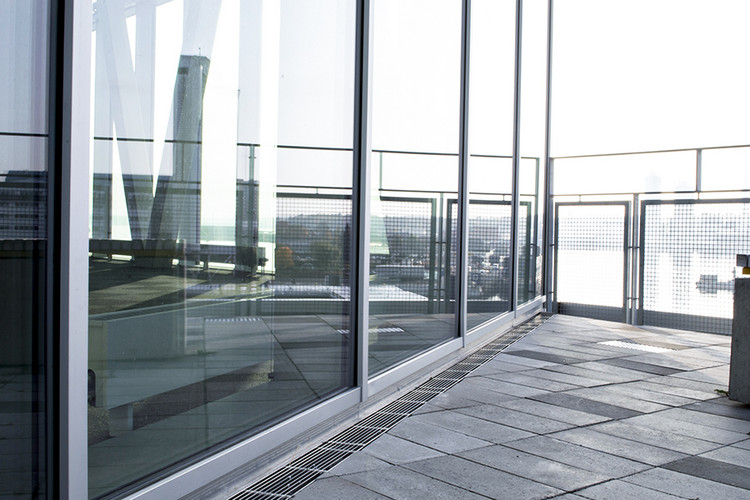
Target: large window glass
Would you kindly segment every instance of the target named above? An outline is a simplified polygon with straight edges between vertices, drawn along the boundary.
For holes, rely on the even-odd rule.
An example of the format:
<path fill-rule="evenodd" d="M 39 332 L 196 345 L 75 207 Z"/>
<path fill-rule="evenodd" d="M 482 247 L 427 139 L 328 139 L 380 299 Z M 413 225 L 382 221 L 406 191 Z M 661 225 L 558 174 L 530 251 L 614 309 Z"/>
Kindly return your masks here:
<path fill-rule="evenodd" d="M 222 1 L 184 0 L 131 2 L 123 0 L 100 0 L 94 4 L 92 114 L 89 329 L 89 492 L 93 498 L 131 484 L 233 438 L 251 434 L 352 384 L 350 277 L 354 46 L 354 3 L 346 0 Z"/>
<path fill-rule="evenodd" d="M 459 0 L 379 0 L 373 2 L 374 32 L 372 143 L 373 147 L 372 166 L 369 329 L 369 374 L 378 374 L 399 362 L 455 336 L 456 242 L 452 229 L 456 217 L 458 174 L 458 143 L 460 88 L 461 8 Z"/>
<path fill-rule="evenodd" d="M 0 292 L 0 347 L 0 484 L 0 498 L 35 498 L 44 496 L 47 489 L 46 456 L 44 452 L 46 439 L 45 370 L 45 262 L 47 255 L 47 223 L 48 73 L 49 13 L 47 1 L 7 0 L 0 3 L 0 272 L 3 282 Z"/>
<path fill-rule="evenodd" d="M 510 309 L 511 289 L 511 260 L 512 175 L 515 45 L 516 0 L 493 1 L 489 0 L 473 0 L 471 14 L 470 136 L 471 154 L 469 160 L 468 269 L 467 326 L 472 328 Z"/>
<path fill-rule="evenodd" d="M 518 241 L 518 305 L 522 304 L 542 294 L 542 255 L 544 188 L 544 163 L 546 131 L 548 0 L 523 0 L 522 31 L 521 92 L 519 182 Z"/>

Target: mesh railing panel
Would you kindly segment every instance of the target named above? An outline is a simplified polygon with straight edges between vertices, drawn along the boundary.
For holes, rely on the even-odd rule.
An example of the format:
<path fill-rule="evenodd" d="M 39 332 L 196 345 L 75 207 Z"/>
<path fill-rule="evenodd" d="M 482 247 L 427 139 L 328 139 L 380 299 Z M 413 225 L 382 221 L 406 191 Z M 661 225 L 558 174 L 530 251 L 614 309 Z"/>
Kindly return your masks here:
<path fill-rule="evenodd" d="M 570 205 L 557 204 L 556 220 L 556 296 L 562 313 L 605 319 L 624 320 L 624 281 L 626 204 L 592 204 Z"/>
<path fill-rule="evenodd" d="M 276 262 L 277 279 L 282 281 L 292 279 L 303 282 L 307 280 L 319 281 L 327 276 L 330 284 L 333 279 L 337 283 L 348 267 L 349 251 L 350 245 L 348 241 L 351 221 L 351 199 L 344 197 L 303 197 L 286 195 L 276 197 Z"/>
<path fill-rule="evenodd" d="M 730 333 L 733 308 L 734 273 L 736 253 L 750 253 L 750 202 L 680 202 L 644 203 L 643 216 L 642 320 L 645 324 L 698 331 Z"/>

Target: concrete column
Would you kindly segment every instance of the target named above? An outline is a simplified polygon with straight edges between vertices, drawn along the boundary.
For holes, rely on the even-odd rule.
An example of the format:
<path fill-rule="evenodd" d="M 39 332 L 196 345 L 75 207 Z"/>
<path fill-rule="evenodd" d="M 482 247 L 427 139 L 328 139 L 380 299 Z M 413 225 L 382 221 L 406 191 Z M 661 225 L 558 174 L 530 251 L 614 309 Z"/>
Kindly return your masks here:
<path fill-rule="evenodd" d="M 750 403 L 750 276 L 735 278 L 734 305 L 734 315 L 732 333 L 732 340 L 729 385 L 729 398 L 746 404 Z"/>

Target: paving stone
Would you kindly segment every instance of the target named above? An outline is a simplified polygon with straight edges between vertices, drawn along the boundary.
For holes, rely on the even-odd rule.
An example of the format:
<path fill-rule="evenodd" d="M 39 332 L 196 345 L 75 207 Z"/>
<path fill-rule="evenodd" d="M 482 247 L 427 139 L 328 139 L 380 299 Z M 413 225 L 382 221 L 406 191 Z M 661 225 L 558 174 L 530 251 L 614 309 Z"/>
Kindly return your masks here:
<path fill-rule="evenodd" d="M 639 375 L 630 374 L 628 374 L 624 371 L 612 370 L 609 372 L 587 369 L 577 365 L 560 365 L 546 368 L 549 370 L 564 373 L 575 376 L 589 378 L 603 381 L 609 383 L 622 383 L 637 380 L 641 378 Z"/>
<path fill-rule="evenodd" d="M 496 499 L 534 499 L 545 498 L 564 493 L 563 491 L 474 462 L 455 456 L 448 456 L 407 464 L 408 469 L 436 478 L 465 489 Z M 419 498 L 417 497 L 399 497 L 403 498 Z"/>
<path fill-rule="evenodd" d="M 545 389 L 534 388 L 502 381 L 495 379 L 483 377 L 474 377 L 463 380 L 459 383 L 455 387 L 458 392 L 463 392 L 469 389 L 478 389 L 484 392 L 486 398 L 487 394 L 486 391 L 519 397 L 527 397 L 535 395 L 547 393 Z"/>
<path fill-rule="evenodd" d="M 670 494 L 651 489 L 635 484 L 620 480 L 614 480 L 578 491 L 577 493 L 583 497 L 594 500 L 613 500 L 632 499 L 665 500 L 673 500 L 681 498 Z"/>
<path fill-rule="evenodd" d="M 528 387 L 540 389 L 544 389 L 545 392 L 555 392 L 569 390 L 581 387 L 567 383 L 558 382 L 547 379 L 544 379 L 527 375 L 524 373 L 497 373 L 499 374 L 486 375 L 487 378 Z"/>
<path fill-rule="evenodd" d="M 566 393 L 550 393 L 536 396 L 535 395 L 532 399 L 567 408 L 615 419 L 625 418 L 640 415 L 640 412 L 617 406 L 597 401 Z"/>
<path fill-rule="evenodd" d="M 546 368 L 523 372 L 526 376 L 539 378 L 543 380 L 548 380 L 566 383 L 580 387 L 590 387 L 609 384 L 608 382 L 600 379 L 594 379 L 586 377 L 582 377 L 549 370 Z"/>
<path fill-rule="evenodd" d="M 616 384 L 603 386 L 599 386 L 601 390 L 616 394 L 620 394 L 645 401 L 653 402 L 669 406 L 681 406 L 694 403 L 694 399 L 645 389 L 634 386 L 632 382 L 630 383 Z"/>
<path fill-rule="evenodd" d="M 536 360 L 557 364 L 562 364 L 579 363 L 585 361 L 584 358 L 558 354 L 546 353 L 535 350 L 518 350 L 514 351 L 504 351 L 506 354 Z"/>
<path fill-rule="evenodd" d="M 531 368 L 540 368 L 556 364 L 556 363 L 547 361 L 543 361 L 536 359 L 520 356 L 515 356 L 511 355 L 504 351 L 496 356 L 492 361 L 499 362 L 506 361 L 513 364 L 525 365 Z"/>
<path fill-rule="evenodd" d="M 727 446 L 706 453 L 699 456 L 715 460 L 717 460 L 741 466 L 743 467 L 750 466 L 750 449 L 746 449 L 735 446 Z"/>
<path fill-rule="evenodd" d="M 700 454 L 715 449 L 720 446 L 719 444 L 699 439 L 679 433 L 674 433 L 658 427 L 653 427 L 636 425 L 629 420 L 627 421 L 609 422 L 590 427 L 594 430 L 638 442 L 668 449 L 688 454 Z"/>
<path fill-rule="evenodd" d="M 448 429 L 493 443 L 497 444 L 533 436 L 529 432 L 457 412 L 449 411 L 443 411 L 417 417 L 413 417 L 410 419 L 418 423 L 422 422 Z"/>
<path fill-rule="evenodd" d="M 712 401 L 698 402 L 692 404 L 684 407 L 686 409 L 699 411 L 703 413 L 707 413 L 729 417 L 745 421 L 750 421 L 750 405 L 739 404 L 735 405 L 722 404 L 713 399 Z"/>
<path fill-rule="evenodd" d="M 323 478 L 317 480 L 293 496 L 295 500 L 319 500 L 324 497 L 327 500 L 350 500 L 354 498 L 361 500 L 386 500 L 390 498 L 341 478 L 335 477 Z"/>
<path fill-rule="evenodd" d="M 466 451 L 457 455 L 469 460 L 483 464 L 493 468 L 545 484 L 566 491 L 573 491 L 589 485 L 605 481 L 611 477 L 585 470 L 562 463 L 506 447 L 501 445 Z"/>
<path fill-rule="evenodd" d="M 412 442 L 390 434 L 385 434 L 369 445 L 361 452 L 392 464 L 400 464 L 444 455 L 443 453 L 433 449 Z"/>
<path fill-rule="evenodd" d="M 717 395 L 712 391 L 699 391 L 671 385 L 663 383 L 657 383 L 650 379 L 631 383 L 633 387 L 642 388 L 648 390 L 690 398 L 696 400 L 707 400 L 712 399 Z"/>
<path fill-rule="evenodd" d="M 625 476 L 648 469 L 649 465 L 637 462 L 607 453 L 547 436 L 537 436 L 508 443 L 505 446 L 560 462 L 582 469 L 598 473 L 613 478 Z"/>
<path fill-rule="evenodd" d="M 659 465 L 686 457 L 686 454 L 663 448 L 600 432 L 595 431 L 590 428 L 578 428 L 551 434 L 550 437 L 566 441 L 635 461 L 651 465 Z"/>
<path fill-rule="evenodd" d="M 750 430 L 750 421 L 717 415 L 689 409 L 676 408 L 661 413 L 661 415 L 668 416 L 683 421 L 710 427 L 734 432 L 747 434 Z"/>
<path fill-rule="evenodd" d="M 656 468 L 622 479 L 628 482 L 689 499 L 716 500 L 750 500 L 750 491 L 697 477 L 660 468 Z"/>
<path fill-rule="evenodd" d="M 490 445 L 489 441 L 482 440 L 460 433 L 426 423 L 415 417 L 403 421 L 388 431 L 389 435 L 398 437 L 446 453 L 454 453 Z"/>
<path fill-rule="evenodd" d="M 612 358 L 610 359 L 604 359 L 600 361 L 603 364 L 624 368 L 649 374 L 668 375 L 681 372 L 682 370 L 646 363 L 634 360 L 635 359 L 619 358 Z"/>
<path fill-rule="evenodd" d="M 459 499 L 471 500 L 484 498 L 471 492 L 432 477 L 397 466 L 393 466 L 387 469 L 360 473 L 346 476 L 346 480 L 393 499 L 424 499 L 449 500 Z M 317 499 L 326 498 L 324 493 Z M 358 498 L 354 496 L 350 498 Z"/>
<path fill-rule="evenodd" d="M 750 468 L 733 464 L 727 462 L 714 460 L 709 458 L 694 456 L 660 466 L 660 467 L 670 470 L 718 482 L 745 489 L 750 491 Z"/>
<path fill-rule="evenodd" d="M 744 449 L 750 449 L 750 439 L 749 439 L 736 443 L 734 443 L 733 446 Z"/>
<path fill-rule="evenodd" d="M 450 391 L 439 394 L 430 400 L 429 404 L 442 409 L 453 409 L 478 405 L 483 403 L 478 401 L 464 397 L 456 391 Z"/>
<path fill-rule="evenodd" d="M 748 435 L 743 432 L 734 432 L 715 427 L 693 423 L 681 419 L 677 419 L 677 414 L 671 411 L 653 414 L 643 415 L 629 419 L 627 423 L 635 425 L 649 427 L 676 434 L 687 436 L 706 441 L 723 444 L 731 444 L 745 439 Z"/>
<path fill-rule="evenodd" d="M 371 454 L 364 452 L 353 454 L 321 476 L 321 478 L 328 477 L 339 476 L 390 467 L 392 464 L 378 458 Z"/>
<path fill-rule="evenodd" d="M 603 422 L 610 418 L 602 416 L 562 407 L 542 402 L 529 399 L 514 399 L 516 400 L 505 401 L 497 403 L 497 405 L 503 407 L 546 418 L 548 418 L 580 426 Z"/>
<path fill-rule="evenodd" d="M 597 387 L 567 391 L 565 394 L 584 397 L 588 399 L 632 410 L 641 413 L 649 413 L 669 409 L 669 406 L 657 403 L 646 401 L 609 390 L 612 386 L 601 386 Z"/>
<path fill-rule="evenodd" d="M 483 419 L 524 430 L 538 434 L 545 434 L 571 428 L 573 424 L 566 423 L 504 408 L 493 405 L 486 404 L 467 408 L 462 408 L 455 411 Z"/>

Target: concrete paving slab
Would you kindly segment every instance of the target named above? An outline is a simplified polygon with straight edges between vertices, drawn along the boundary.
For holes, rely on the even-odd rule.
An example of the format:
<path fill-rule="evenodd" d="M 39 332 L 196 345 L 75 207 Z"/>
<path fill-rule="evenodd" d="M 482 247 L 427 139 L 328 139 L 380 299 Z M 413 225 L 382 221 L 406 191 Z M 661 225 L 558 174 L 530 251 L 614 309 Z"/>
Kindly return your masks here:
<path fill-rule="evenodd" d="M 330 477 L 326 478 L 320 478 L 293 496 L 297 500 L 319 500 L 324 497 L 327 500 L 350 500 L 354 498 L 361 500 L 388 500 L 390 497 L 385 496 L 339 477 Z"/>
<path fill-rule="evenodd" d="M 500 499 L 537 499 L 551 497 L 565 492 L 559 489 L 554 488 L 471 461 L 455 456 L 448 456 L 411 463 L 407 467 L 412 470 L 442 480 L 457 486 L 491 498 Z"/>
<path fill-rule="evenodd" d="M 663 465 L 662 468 L 678 472 L 745 489 L 750 491 L 750 468 L 708 458 L 697 456 L 693 456 Z"/>
<path fill-rule="evenodd" d="M 442 411 L 419 416 L 412 417 L 411 420 L 418 422 L 423 422 L 481 439 L 485 441 L 498 444 L 525 438 L 533 435 L 532 433 L 511 427 L 457 412 L 451 411 Z"/>
<path fill-rule="evenodd" d="M 321 478 L 339 476 L 385 468 L 389 467 L 393 464 L 380 459 L 368 453 L 356 453 L 350 456 L 327 472 L 320 476 Z"/>
<path fill-rule="evenodd" d="M 636 425 L 628 421 L 609 422 L 592 426 L 591 430 L 616 436 L 633 441 L 680 452 L 687 454 L 700 454 L 718 448 L 721 444 L 695 438 L 684 434 L 671 432 L 657 427 Z"/>
<path fill-rule="evenodd" d="M 684 416 L 684 414 L 677 414 L 674 412 L 668 411 L 654 414 L 644 415 L 628 419 L 626 423 L 644 427 L 648 427 L 675 434 L 683 435 L 710 442 L 722 444 L 731 444 L 743 440 L 747 437 L 746 433 L 735 432 L 716 427 L 698 424 L 676 418 L 676 415 Z"/>
<path fill-rule="evenodd" d="M 675 500 L 683 497 L 677 496 L 651 489 L 635 484 L 620 480 L 614 480 L 578 491 L 577 493 L 583 497 L 594 500 L 613 500 L 632 499 L 665 500 Z"/>
<path fill-rule="evenodd" d="M 536 400 L 562 407 L 576 410 L 613 419 L 619 419 L 633 417 L 641 414 L 640 412 L 614 405 L 597 401 L 572 394 L 566 393 L 552 393 L 532 397 Z"/>
<path fill-rule="evenodd" d="M 579 426 L 589 425 L 610 420 L 610 418 L 554 405 L 524 398 L 501 402 L 496 404 L 499 406 L 546 418 L 557 420 Z"/>
<path fill-rule="evenodd" d="M 572 491 L 607 480 L 611 477 L 585 470 L 566 464 L 500 445 L 490 447 L 472 450 L 458 454 L 459 456 L 484 465 L 566 491 Z"/>
<path fill-rule="evenodd" d="M 459 487 L 423 474 L 397 466 L 393 466 L 387 469 L 360 473 L 346 476 L 346 480 L 392 499 L 412 499 L 427 498 L 439 500 L 477 500 L 485 498 Z M 321 492 L 319 498 L 326 498 L 325 492 Z"/>
<path fill-rule="evenodd" d="M 709 500 L 750 500 L 750 491 L 697 477 L 661 468 L 655 468 L 623 479 L 624 481 L 685 498 L 692 499 L 696 498 Z"/>
<path fill-rule="evenodd" d="M 490 421 L 524 430 L 538 434 L 545 434 L 575 427 L 575 425 L 559 421 L 504 408 L 489 404 L 459 409 L 455 411 Z"/>
<path fill-rule="evenodd" d="M 720 461 L 744 467 L 750 466 L 750 450 L 735 446 L 727 446 L 699 455 L 702 457 Z"/>
<path fill-rule="evenodd" d="M 390 434 L 384 434 L 374 442 L 365 448 L 361 453 L 369 455 L 391 464 L 400 464 L 444 455 L 444 453 L 412 442 Z"/>
<path fill-rule="evenodd" d="M 551 437 L 608 453 L 631 460 L 651 465 L 660 465 L 688 456 L 686 454 L 660 447 L 654 446 L 629 439 L 596 431 L 591 428 L 577 428 L 548 435 Z"/>
<path fill-rule="evenodd" d="M 423 416 L 406 419 L 388 431 L 389 435 L 398 437 L 423 446 L 446 453 L 453 453 L 491 445 L 491 442 L 472 437 L 464 434 L 439 427 L 433 425 L 425 422 Z"/>
<path fill-rule="evenodd" d="M 561 440 L 548 436 L 537 436 L 508 443 L 505 446 L 570 465 L 582 469 L 598 473 L 611 478 L 624 477 L 650 468 L 651 466 L 614 455 Z"/>

